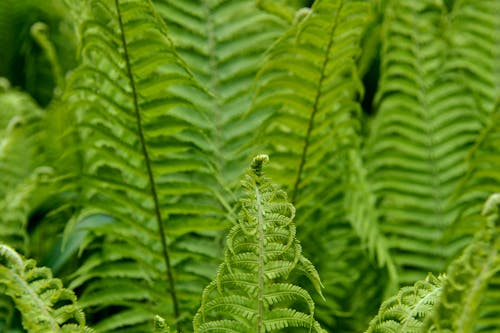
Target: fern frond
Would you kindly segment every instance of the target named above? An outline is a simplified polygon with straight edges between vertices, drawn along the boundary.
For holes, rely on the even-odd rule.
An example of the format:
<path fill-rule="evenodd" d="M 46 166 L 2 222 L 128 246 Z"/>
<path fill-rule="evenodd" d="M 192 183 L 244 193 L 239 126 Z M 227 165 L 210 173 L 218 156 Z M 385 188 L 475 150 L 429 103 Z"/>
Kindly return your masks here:
<path fill-rule="evenodd" d="M 381 77 L 376 98 L 378 113 L 373 121 L 366 149 L 370 172 L 370 176 L 379 206 L 381 231 L 389 241 L 390 252 L 397 266 L 401 283 L 411 283 L 422 278 L 429 272 L 441 272 L 447 260 L 454 252 L 453 245 L 441 240 L 444 229 L 449 226 L 457 215 L 458 207 L 449 200 L 466 169 L 465 157 L 472 146 L 481 128 L 481 114 L 461 77 L 447 61 L 451 51 L 443 37 L 446 33 L 446 10 L 441 2 L 430 1 L 393 1 L 388 4 L 383 42 Z"/>
<path fill-rule="evenodd" d="M 213 276 L 217 262 L 217 246 L 212 246 L 208 252 L 200 250 L 201 244 L 214 243 L 213 231 L 224 229 L 222 209 L 213 194 L 216 181 L 211 175 L 207 155 L 211 144 L 206 140 L 207 118 L 202 107 L 193 103 L 202 103 L 207 97 L 176 52 L 164 25 L 150 1 L 126 0 L 107 1 L 89 0 L 81 24 L 82 46 L 81 63 L 68 80 L 66 100 L 77 116 L 83 155 L 83 189 L 86 201 L 83 215 L 98 213 L 110 216 L 112 223 L 97 226 L 90 231 L 95 240 L 86 248 L 84 263 L 75 273 L 71 288 L 82 288 L 81 305 L 97 312 L 112 308 L 112 314 L 95 326 L 100 331 L 132 330 L 139 332 L 149 330 L 153 314 L 159 314 L 181 326 L 181 317 L 186 318 L 196 307 L 196 296 Z M 205 262 L 205 265 L 196 265 L 197 261 Z"/>
<path fill-rule="evenodd" d="M 0 243 L 0 283 L 4 288 L 6 294 L 12 298 L 23 316 L 23 326 L 28 332 L 53 333 L 75 332 L 88 333 L 94 332 L 85 325 L 85 318 L 83 313 L 77 305 L 76 297 L 73 292 L 63 287 L 61 281 L 53 278 L 50 269 L 37 267 L 33 260 L 24 260 L 14 249 Z"/>
<path fill-rule="evenodd" d="M 463 73 L 466 78 L 468 86 L 474 94 L 482 111 L 488 113 L 492 111 L 494 105 L 500 98 L 500 3 L 496 0 L 484 0 L 480 1 L 468 0 L 456 0 L 451 13 L 451 29 L 450 38 L 456 54 L 450 58 L 450 66 Z"/>
<path fill-rule="evenodd" d="M 155 316 L 154 321 L 154 328 L 153 333 L 170 333 L 170 329 L 163 318 L 159 316 Z"/>
<path fill-rule="evenodd" d="M 239 179 L 246 166 L 250 140 L 254 131 L 259 124 L 258 119 L 243 119 L 242 115 L 249 109 L 254 78 L 263 60 L 265 51 L 282 34 L 285 24 L 282 20 L 257 8 L 256 0 L 229 1 L 190 0 L 154 0 L 155 5 L 168 27 L 170 35 L 180 56 L 185 60 L 199 82 L 211 92 L 210 99 L 203 100 L 203 108 L 207 111 L 213 146 L 214 171 L 222 184 L 232 190 L 239 188 Z"/>
<path fill-rule="evenodd" d="M 41 165 L 41 146 L 40 142 L 43 141 L 43 130 L 41 121 L 43 116 L 42 111 L 27 94 L 8 89 L 6 92 L 0 92 L 0 170 L 2 176 L 0 179 L 0 197 L 7 195 L 7 193 L 25 180 L 37 166 Z"/>
<path fill-rule="evenodd" d="M 320 292 L 321 285 L 318 274 L 310 262 L 302 256 L 300 244 L 295 236 L 295 226 L 293 221 L 295 209 L 287 200 L 286 194 L 282 191 L 265 176 L 262 169 L 263 165 L 268 159 L 267 155 L 259 155 L 253 160 L 251 169 L 242 183 L 246 196 L 241 202 L 242 206 L 238 222 L 229 233 L 223 262 L 219 268 L 216 278 L 203 292 L 201 305 L 194 319 L 194 332 L 206 332 L 214 330 L 227 330 L 233 332 L 268 332 L 296 327 L 303 327 L 311 331 L 324 332 L 314 318 L 314 303 L 309 293 L 289 280 L 290 274 L 297 271 L 305 272 Z"/>
<path fill-rule="evenodd" d="M 486 224 L 483 230 L 479 231 L 476 237 L 459 258 L 453 261 L 448 268 L 447 278 L 444 282 L 440 301 L 432 317 L 428 320 L 427 325 L 430 332 L 452 332 L 456 333 L 469 332 L 497 332 L 500 328 L 500 322 L 495 312 L 498 308 L 498 291 L 498 278 L 500 271 L 500 240 L 498 232 L 500 220 L 499 216 L 500 194 L 492 194 L 485 204 L 483 211 L 486 220 Z M 487 296 L 491 298 L 485 303 L 487 311 L 481 311 L 482 300 Z M 481 313 L 486 314 L 481 319 Z"/>
<path fill-rule="evenodd" d="M 360 156 L 361 140 L 359 136 L 361 124 L 360 106 L 356 101 L 363 91 L 357 72 L 356 63 L 360 53 L 360 45 L 364 27 L 369 20 L 371 8 L 366 1 L 318 1 L 304 18 L 293 26 L 287 33 L 269 52 L 268 59 L 259 75 L 258 87 L 253 108 L 256 113 L 263 113 L 266 118 L 261 140 L 265 150 L 273 154 L 274 163 L 270 166 L 270 174 L 290 189 L 293 201 L 299 210 L 311 202 L 311 198 L 327 198 L 332 202 L 344 191 L 348 192 L 345 204 L 351 222 L 363 240 L 370 244 L 370 250 L 377 253 L 382 264 L 390 260 L 388 253 L 383 249 L 385 241 L 377 239 L 376 218 L 372 209 L 373 203 L 366 180 L 366 171 Z M 346 181 L 343 176 L 349 171 L 352 179 Z"/>
<path fill-rule="evenodd" d="M 367 1 L 322 0 L 315 2 L 311 9 L 301 9 L 293 24 L 281 39 L 268 51 L 266 61 L 257 78 L 255 95 L 251 115 L 263 118 L 263 125 L 258 135 L 259 150 L 269 153 L 273 160 L 269 168 L 269 175 L 278 182 L 285 185 L 299 214 L 297 220 L 304 249 L 310 255 L 324 252 L 324 256 L 315 258 L 315 264 L 324 273 L 329 308 L 319 320 L 331 323 L 337 315 L 344 318 L 362 312 L 354 310 L 355 304 L 349 295 L 356 290 L 355 283 L 363 283 L 374 278 L 373 268 L 368 257 L 375 258 L 378 264 L 391 272 L 391 285 L 397 285 L 394 266 L 387 248 L 387 241 L 378 229 L 377 215 L 374 197 L 367 179 L 367 170 L 361 157 L 362 137 L 362 118 L 361 107 L 358 101 L 363 92 L 357 64 L 361 53 L 361 41 L 366 28 L 373 18 L 373 5 Z M 350 267 L 348 279 L 341 267 Z"/>
<path fill-rule="evenodd" d="M 383 302 L 376 317 L 374 317 L 365 333 L 389 333 L 396 332 L 400 333 L 421 332 L 426 319 L 431 315 L 435 303 L 437 303 L 442 292 L 443 276 L 437 278 L 431 275 L 424 280 L 418 281 L 412 286 L 403 287 L 396 295 Z"/>
<path fill-rule="evenodd" d="M 270 49 L 257 81 L 257 90 L 252 108 L 254 113 L 262 115 L 265 119 L 262 137 L 264 149 L 273 153 L 273 162 L 270 166 L 269 171 L 279 183 L 285 184 L 292 194 L 292 199 L 299 208 L 302 203 L 301 197 L 307 197 L 303 190 L 321 175 L 330 164 L 331 156 L 327 148 L 336 148 L 353 144 L 350 140 L 358 125 L 356 116 L 360 110 L 356 100 L 362 92 L 362 87 L 356 73 L 356 61 L 360 51 L 359 46 L 364 24 L 369 19 L 370 7 L 366 1 L 318 1 L 304 18 L 290 28 L 280 40 Z M 346 138 L 343 142 L 334 142 L 336 137 Z M 313 164 L 324 167 L 312 169 Z"/>
<path fill-rule="evenodd" d="M 466 160 L 467 164 L 467 171 L 465 175 L 454 191 L 452 200 L 459 208 L 459 214 L 455 221 L 447 230 L 445 236 L 449 242 L 453 242 L 457 248 L 457 252 L 469 243 L 476 232 L 478 228 L 482 228 L 483 222 L 479 217 L 484 204 L 488 197 L 499 190 L 500 186 L 500 175 L 497 171 L 500 166 L 500 161 L 497 157 L 500 152 L 497 147 L 500 143 L 500 133 L 498 130 L 500 123 L 500 104 L 498 104 L 495 109 L 488 117 L 486 124 L 478 136 L 474 146 L 470 150 Z"/>

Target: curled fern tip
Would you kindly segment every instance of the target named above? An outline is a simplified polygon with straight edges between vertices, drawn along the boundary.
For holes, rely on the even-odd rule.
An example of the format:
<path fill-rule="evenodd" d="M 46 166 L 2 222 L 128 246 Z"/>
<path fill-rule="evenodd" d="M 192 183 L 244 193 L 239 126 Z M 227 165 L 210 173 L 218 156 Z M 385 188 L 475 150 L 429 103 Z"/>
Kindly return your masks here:
<path fill-rule="evenodd" d="M 262 168 L 263 164 L 268 162 L 270 160 L 269 159 L 268 155 L 264 154 L 260 154 L 255 157 L 254 158 L 252 162 L 251 167 L 256 176 L 260 177 L 262 174 Z"/>

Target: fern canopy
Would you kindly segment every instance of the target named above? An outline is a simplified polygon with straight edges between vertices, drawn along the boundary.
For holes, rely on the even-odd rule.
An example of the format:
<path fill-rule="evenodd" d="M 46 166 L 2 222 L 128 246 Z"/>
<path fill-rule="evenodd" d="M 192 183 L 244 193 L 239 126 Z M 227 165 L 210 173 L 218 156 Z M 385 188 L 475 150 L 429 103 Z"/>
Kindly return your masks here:
<path fill-rule="evenodd" d="M 232 332 L 268 332 L 299 327 L 318 332 L 324 332 L 314 318 L 314 302 L 307 291 L 291 282 L 291 275 L 297 273 L 308 276 L 320 293 L 321 282 L 314 266 L 301 254 L 301 246 L 295 236 L 295 226 L 293 222 L 295 209 L 287 200 L 286 194 L 268 179 L 263 173 L 263 165 L 268 159 L 267 155 L 259 155 L 253 159 L 251 169 L 246 175 L 242 183 L 246 197 L 240 201 L 242 206 L 239 216 L 238 222 L 229 233 L 223 262 L 218 270 L 216 278 L 204 291 L 200 308 L 194 319 L 194 332 L 208 332 L 214 330 L 226 330 Z"/>

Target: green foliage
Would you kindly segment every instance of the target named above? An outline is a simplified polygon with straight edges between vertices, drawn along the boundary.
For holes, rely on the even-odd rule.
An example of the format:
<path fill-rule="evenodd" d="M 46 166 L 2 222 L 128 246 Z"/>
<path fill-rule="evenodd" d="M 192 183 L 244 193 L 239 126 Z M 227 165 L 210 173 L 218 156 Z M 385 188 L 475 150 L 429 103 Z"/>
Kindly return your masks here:
<path fill-rule="evenodd" d="M 442 286 L 444 277 L 435 277 L 431 275 L 424 280 L 418 281 L 412 286 L 404 287 L 394 296 L 383 302 L 380 308 L 378 315 L 372 320 L 366 333 L 374 333 L 397 332 L 401 333 L 412 332 L 421 332 L 426 318 L 428 317 L 436 303 L 437 303 L 442 292 Z"/>
<path fill-rule="evenodd" d="M 233 0 L 3 0 L 0 4 L 0 240 L 4 244 L 1 263 L 0 332 L 51 331 L 44 324 L 59 319 L 64 331 L 84 328 L 80 307 L 97 333 L 168 332 L 169 326 L 181 333 L 196 331 L 276 331 L 389 332 L 500 332 L 497 195 L 492 197 L 481 215 L 485 201 L 500 190 L 499 160 L 500 64 L 500 0 Z M 53 301 L 37 287 L 46 282 L 55 288 Z M 272 158 L 265 172 L 276 184 L 262 174 L 263 153 Z M 47 268 L 39 269 L 16 253 L 35 259 Z M 251 171 L 239 182 L 251 158 L 257 155 Z M 52 314 L 65 312 L 69 315 L 51 319 Z M 67 291 L 50 273 L 69 286 Z M 28 277 L 41 271 L 39 281 Z M 48 319 L 36 325 L 35 318 Z"/>
<path fill-rule="evenodd" d="M 419 281 L 412 287 L 403 287 L 396 295 L 383 303 L 378 314 L 371 322 L 367 333 L 398 332 L 402 333 L 411 332 L 495 332 L 499 329 L 497 313 L 498 306 L 497 285 L 497 276 L 500 271 L 500 263 L 498 252 L 500 243 L 498 233 L 500 196 L 497 192 L 491 196 L 484 205 L 483 214 L 484 229 L 478 231 L 473 241 L 468 245 L 460 256 L 450 263 L 446 274 L 436 278 L 431 275 L 424 280 Z"/>
<path fill-rule="evenodd" d="M 498 233 L 499 225 L 499 213 L 500 197 L 498 193 L 491 196 L 484 205 L 483 214 L 486 219 L 484 229 L 479 232 L 473 241 L 464 251 L 462 255 L 449 265 L 448 269 L 447 278 L 444 282 L 440 302 L 427 326 L 430 332 L 495 332 L 500 327 L 498 317 L 494 315 L 498 307 L 498 274 L 500 270 L 500 260 L 498 254 L 500 247 L 500 238 Z M 487 302 L 483 312 L 480 311 L 480 306 L 483 300 Z"/>
<path fill-rule="evenodd" d="M 201 250 L 213 239 L 206 231 L 221 228 L 222 224 L 218 222 L 219 206 L 212 196 L 210 166 L 202 157 L 208 144 L 202 134 L 207 122 L 207 116 L 190 96 L 204 97 L 204 93 L 175 51 L 163 25 L 151 3 L 142 1 L 124 1 L 108 2 L 96 0 L 87 2 L 87 11 L 81 23 L 82 47 L 81 62 L 68 79 L 67 102 L 77 118 L 82 149 L 82 188 L 86 210 L 80 218 L 97 213 L 105 214 L 113 218 L 112 222 L 93 230 L 96 236 L 106 238 L 100 245 L 95 242 L 86 261 L 77 271 L 71 288 L 84 287 L 80 303 L 91 312 L 104 310 L 108 306 L 123 307 L 95 326 L 100 331 L 114 330 L 120 327 L 146 327 L 155 312 L 178 318 L 193 307 L 194 302 L 180 303 L 179 298 L 197 297 L 207 279 L 213 275 L 210 264 L 218 252 Z M 187 273 L 195 259 L 206 261 L 206 268 L 198 267 L 196 274 Z M 145 301 L 155 305 L 148 309 L 133 301 Z M 169 298 L 159 291 L 168 289 Z"/>
<path fill-rule="evenodd" d="M 77 305 L 75 293 L 62 287 L 61 280 L 53 278 L 50 269 L 37 267 L 33 260 L 25 260 L 10 247 L 0 244 L 0 284 L 6 295 L 12 298 L 23 316 L 23 326 L 30 332 L 46 332 L 55 333 L 59 332 L 88 333 L 94 332 L 85 325 L 85 318 L 83 313 Z"/>
<path fill-rule="evenodd" d="M 314 319 L 314 303 L 308 292 L 290 281 L 290 275 L 298 273 L 307 275 L 320 294 L 321 284 L 318 273 L 310 261 L 303 256 L 301 246 L 296 237 L 296 229 L 293 221 L 295 210 L 292 204 L 288 203 L 286 194 L 275 185 L 264 175 L 263 166 L 268 160 L 268 155 L 260 155 L 254 158 L 252 165 L 242 184 L 246 194 L 242 202 L 238 222 L 228 233 L 224 261 L 218 269 L 216 279 L 204 290 L 200 308 L 194 319 L 194 332 L 207 332 L 215 330 L 238 332 L 268 332 L 295 327 L 305 327 L 308 331 L 323 332 L 319 324 Z M 308 310 L 301 311 L 294 308 L 294 302 Z"/>
<path fill-rule="evenodd" d="M 448 202 L 466 169 L 465 158 L 481 128 L 481 114 L 476 108 L 473 96 L 469 94 L 461 76 L 452 67 L 450 46 L 443 37 L 446 33 L 446 9 L 436 1 L 402 2 L 394 1 L 387 6 L 388 19 L 385 23 L 380 80 L 376 100 L 379 113 L 371 125 L 366 150 L 373 190 L 377 197 L 383 234 L 391 240 L 388 246 L 400 271 L 400 279 L 403 284 L 423 278 L 429 271 L 438 272 L 444 269 L 447 258 L 453 254 L 454 248 L 441 240 L 443 230 L 453 222 L 458 212 L 457 204 Z M 420 236 L 414 238 L 411 229 Z"/>

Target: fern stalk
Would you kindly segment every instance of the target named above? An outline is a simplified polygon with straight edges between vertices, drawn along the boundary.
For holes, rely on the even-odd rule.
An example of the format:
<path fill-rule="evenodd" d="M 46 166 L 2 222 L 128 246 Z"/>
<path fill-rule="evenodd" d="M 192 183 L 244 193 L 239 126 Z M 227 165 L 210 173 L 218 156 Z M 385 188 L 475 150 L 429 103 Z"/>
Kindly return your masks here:
<path fill-rule="evenodd" d="M 327 76 L 325 72 L 329 61 L 330 61 L 329 54 L 334 43 L 333 42 L 336 29 L 338 25 L 338 21 L 344 2 L 340 2 L 335 12 L 335 17 L 328 33 L 329 38 L 324 53 L 322 63 L 319 70 L 319 77 L 313 103 L 311 108 L 311 112 L 308 123 L 301 156 L 295 182 L 293 187 L 291 200 L 294 204 L 298 194 L 304 167 L 307 159 L 308 151 L 312 133 L 314 128 L 315 121 L 315 117 L 318 111 L 320 99 L 322 97 L 323 89 L 323 84 L 326 77 Z"/>

